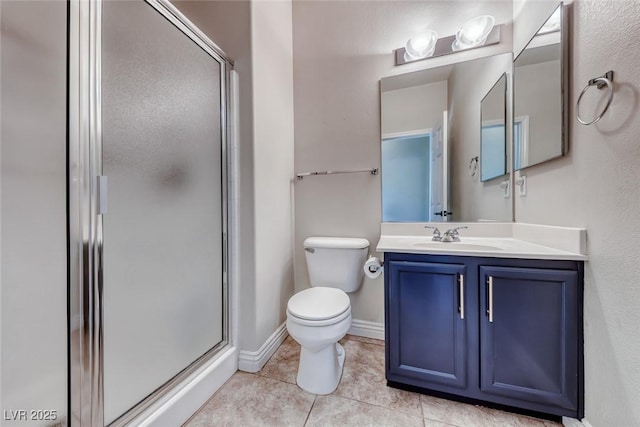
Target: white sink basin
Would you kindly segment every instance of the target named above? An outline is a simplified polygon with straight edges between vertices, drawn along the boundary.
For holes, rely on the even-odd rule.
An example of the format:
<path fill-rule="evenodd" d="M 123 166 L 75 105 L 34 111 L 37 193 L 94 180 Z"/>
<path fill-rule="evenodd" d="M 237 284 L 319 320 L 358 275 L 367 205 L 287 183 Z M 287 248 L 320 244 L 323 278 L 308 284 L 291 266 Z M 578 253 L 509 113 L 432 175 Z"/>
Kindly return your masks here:
<path fill-rule="evenodd" d="M 478 244 L 474 243 L 456 242 L 443 242 L 429 241 L 425 242 L 424 241 L 420 242 L 415 242 L 410 245 L 417 248 L 426 249 L 436 249 L 453 250 L 476 251 L 487 251 L 504 250 L 497 246 Z"/>

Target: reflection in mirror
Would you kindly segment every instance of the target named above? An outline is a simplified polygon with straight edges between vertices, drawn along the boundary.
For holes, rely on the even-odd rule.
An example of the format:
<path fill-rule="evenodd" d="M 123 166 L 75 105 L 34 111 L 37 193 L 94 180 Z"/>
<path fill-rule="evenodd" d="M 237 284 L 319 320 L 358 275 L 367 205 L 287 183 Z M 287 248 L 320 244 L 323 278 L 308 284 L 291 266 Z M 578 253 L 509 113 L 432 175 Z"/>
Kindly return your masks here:
<path fill-rule="evenodd" d="M 481 103 L 481 151 L 480 155 L 481 179 L 483 182 L 507 174 L 507 166 L 506 119 L 506 73 L 504 73 L 483 99 Z"/>
<path fill-rule="evenodd" d="M 567 126 L 568 100 L 564 93 L 567 87 L 566 60 L 567 51 L 566 32 L 566 12 L 561 4 L 547 20 L 514 62 L 513 90 L 514 94 L 514 145 L 513 154 L 515 171 L 562 156 L 566 153 L 568 137 Z"/>
<path fill-rule="evenodd" d="M 381 79 L 381 113 L 382 155 L 381 164 L 382 186 L 382 221 L 387 222 L 459 221 L 467 222 L 484 220 L 499 221 L 511 221 L 513 217 L 511 200 L 504 197 L 498 180 L 483 182 L 469 172 L 469 161 L 480 154 L 480 121 L 481 101 L 500 77 L 511 68 L 513 59 L 511 53 L 506 53 Z M 505 164 L 504 147 L 496 162 Z"/>
<path fill-rule="evenodd" d="M 412 136 L 401 136 L 394 138 L 382 139 L 382 157 L 387 178 L 382 181 L 383 207 L 383 217 L 385 222 L 422 222 L 429 221 L 429 162 L 430 133 Z"/>

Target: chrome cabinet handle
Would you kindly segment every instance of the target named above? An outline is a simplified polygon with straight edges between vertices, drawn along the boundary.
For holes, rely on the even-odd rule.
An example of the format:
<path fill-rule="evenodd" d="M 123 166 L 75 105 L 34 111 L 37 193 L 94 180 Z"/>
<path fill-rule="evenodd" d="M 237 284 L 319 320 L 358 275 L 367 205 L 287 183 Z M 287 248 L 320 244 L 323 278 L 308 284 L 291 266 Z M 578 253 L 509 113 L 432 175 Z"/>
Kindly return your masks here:
<path fill-rule="evenodd" d="M 489 322 L 492 323 L 493 321 L 493 277 L 489 275 L 488 280 L 488 310 L 487 310 L 489 318 Z"/>
<path fill-rule="evenodd" d="M 460 303 L 459 308 L 460 316 L 461 320 L 464 320 L 464 275 L 461 274 L 459 277 L 459 287 Z"/>

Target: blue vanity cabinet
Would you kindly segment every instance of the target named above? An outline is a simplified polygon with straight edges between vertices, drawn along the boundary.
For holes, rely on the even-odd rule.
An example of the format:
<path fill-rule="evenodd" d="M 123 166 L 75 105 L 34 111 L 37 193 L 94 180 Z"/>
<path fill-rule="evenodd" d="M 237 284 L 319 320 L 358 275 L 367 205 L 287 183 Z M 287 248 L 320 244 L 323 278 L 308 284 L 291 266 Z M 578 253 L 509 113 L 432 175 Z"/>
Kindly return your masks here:
<path fill-rule="evenodd" d="M 481 402 L 486 402 L 554 415 L 581 418 L 583 414 L 583 350 L 582 301 L 584 265 L 582 261 L 519 259 L 397 253 L 385 253 L 385 300 L 386 376 L 389 385 L 423 392 Z"/>
<path fill-rule="evenodd" d="M 579 316 L 578 271 L 531 268 L 480 266 L 481 294 L 482 318 L 480 324 L 481 342 L 481 367 L 480 388 L 482 392 L 530 403 L 574 412 L 578 411 L 578 322 Z"/>
<path fill-rule="evenodd" d="M 386 339 L 389 344 L 389 351 L 387 361 L 387 375 L 390 380 L 420 384 L 425 381 L 436 386 L 446 386 L 458 388 L 465 388 L 467 383 L 466 364 L 466 332 L 464 304 L 464 289 L 465 265 L 423 262 L 399 261 L 390 261 L 385 268 L 392 284 L 388 290 L 387 305 L 387 312 L 393 321 L 386 330 Z"/>

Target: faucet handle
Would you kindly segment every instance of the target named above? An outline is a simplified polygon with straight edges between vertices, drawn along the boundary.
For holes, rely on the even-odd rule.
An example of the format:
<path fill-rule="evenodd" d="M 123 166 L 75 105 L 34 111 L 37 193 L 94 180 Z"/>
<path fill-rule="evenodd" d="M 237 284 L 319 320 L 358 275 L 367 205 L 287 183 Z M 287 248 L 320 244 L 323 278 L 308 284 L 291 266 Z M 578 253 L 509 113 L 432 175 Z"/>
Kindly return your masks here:
<path fill-rule="evenodd" d="M 447 242 L 459 242 L 460 240 L 458 230 L 462 229 L 466 229 L 469 227 L 465 226 L 459 226 L 461 227 L 457 227 L 447 230 L 444 235 L 442 239 L 442 241 Z"/>
<path fill-rule="evenodd" d="M 441 234 L 440 230 L 436 227 L 432 226 L 424 226 L 425 229 L 433 229 L 433 236 L 432 240 L 435 241 L 441 241 Z"/>
<path fill-rule="evenodd" d="M 461 227 L 456 227 L 450 230 L 452 233 L 456 233 L 457 235 L 458 231 L 458 230 L 463 229 L 468 229 L 468 226 L 459 226 Z"/>

